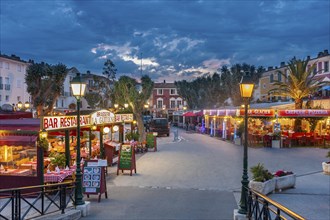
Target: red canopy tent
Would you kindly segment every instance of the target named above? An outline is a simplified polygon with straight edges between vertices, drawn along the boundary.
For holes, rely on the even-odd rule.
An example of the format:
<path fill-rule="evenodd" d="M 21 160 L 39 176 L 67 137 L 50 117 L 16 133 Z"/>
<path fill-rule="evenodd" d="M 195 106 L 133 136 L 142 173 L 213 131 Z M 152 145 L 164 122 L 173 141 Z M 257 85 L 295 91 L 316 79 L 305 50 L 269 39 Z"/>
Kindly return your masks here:
<path fill-rule="evenodd" d="M 191 112 L 187 112 L 182 115 L 185 117 L 195 117 L 196 116 L 195 113 Z"/>

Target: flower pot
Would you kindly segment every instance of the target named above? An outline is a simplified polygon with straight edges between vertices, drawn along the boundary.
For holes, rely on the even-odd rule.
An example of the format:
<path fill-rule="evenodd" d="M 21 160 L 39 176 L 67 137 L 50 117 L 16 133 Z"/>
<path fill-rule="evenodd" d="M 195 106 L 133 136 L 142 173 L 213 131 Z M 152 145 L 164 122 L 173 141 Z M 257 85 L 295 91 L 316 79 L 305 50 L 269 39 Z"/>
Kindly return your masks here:
<path fill-rule="evenodd" d="M 296 179 L 296 175 L 294 174 L 290 174 L 288 175 L 279 177 L 275 177 L 276 182 L 275 187 L 276 190 L 281 191 L 283 190 L 281 189 L 291 188 L 295 187 Z"/>
<path fill-rule="evenodd" d="M 272 140 L 272 148 L 280 148 L 280 140 Z"/>
<path fill-rule="evenodd" d="M 330 176 L 330 162 L 322 162 L 322 165 L 323 171 L 325 174 L 329 174 Z"/>
<path fill-rule="evenodd" d="M 275 191 L 275 186 L 276 182 L 275 178 L 274 178 L 264 182 L 259 182 L 252 180 L 249 183 L 249 187 L 254 190 L 265 195 L 266 195 Z"/>

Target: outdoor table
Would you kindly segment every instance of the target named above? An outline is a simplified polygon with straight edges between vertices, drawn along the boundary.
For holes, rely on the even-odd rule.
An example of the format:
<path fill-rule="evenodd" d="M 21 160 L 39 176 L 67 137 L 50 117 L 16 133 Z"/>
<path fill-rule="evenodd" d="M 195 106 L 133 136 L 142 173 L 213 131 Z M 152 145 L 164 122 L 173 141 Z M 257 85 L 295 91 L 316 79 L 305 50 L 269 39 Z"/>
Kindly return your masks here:
<path fill-rule="evenodd" d="M 54 171 L 53 171 L 49 173 L 45 173 L 44 176 L 44 182 L 46 183 L 57 182 L 61 182 L 67 177 L 72 175 L 74 171 L 71 169 L 69 170 L 62 170 L 58 173 Z"/>

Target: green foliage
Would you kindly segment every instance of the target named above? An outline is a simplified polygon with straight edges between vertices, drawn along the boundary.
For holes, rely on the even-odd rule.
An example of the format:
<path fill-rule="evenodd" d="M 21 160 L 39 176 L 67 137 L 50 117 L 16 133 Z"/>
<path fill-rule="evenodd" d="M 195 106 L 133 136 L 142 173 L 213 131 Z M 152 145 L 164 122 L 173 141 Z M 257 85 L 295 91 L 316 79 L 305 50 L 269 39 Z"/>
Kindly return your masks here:
<path fill-rule="evenodd" d="M 273 176 L 268 170 L 264 168 L 263 164 L 258 163 L 257 165 L 250 168 L 250 170 L 253 176 L 253 179 L 258 182 L 264 182 L 273 178 Z"/>
<path fill-rule="evenodd" d="M 50 154 L 51 159 L 51 163 L 52 165 L 64 168 L 66 163 L 66 161 L 65 154 L 61 153 L 54 153 Z"/>
<path fill-rule="evenodd" d="M 155 136 L 154 138 L 153 133 L 148 133 L 146 137 L 146 143 L 148 148 L 153 148 L 154 146 L 154 140 Z"/>
<path fill-rule="evenodd" d="M 133 133 L 130 132 L 125 135 L 125 139 L 131 141 L 131 140 L 138 141 L 139 139 L 139 134 L 137 133 L 131 132 Z"/>
<path fill-rule="evenodd" d="M 224 66 L 220 69 L 220 73 L 215 73 L 201 76 L 194 80 L 190 82 L 184 80 L 180 81 L 176 81 L 175 84 L 178 89 L 178 94 L 187 101 L 188 105 L 190 109 L 195 109 L 216 108 L 222 106 L 230 104 L 225 102 L 229 97 L 231 100 L 233 105 L 237 105 L 241 104 L 241 98 L 239 88 L 238 86 L 242 76 L 242 71 L 246 71 L 250 73 L 254 81 L 258 81 L 261 75 L 264 71 L 266 70 L 262 67 L 255 68 L 253 65 L 249 65 L 244 63 L 234 65 L 230 68 Z"/>
<path fill-rule="evenodd" d="M 103 70 L 102 74 L 106 76 L 111 82 L 115 82 L 114 81 L 116 77 L 116 73 L 117 69 L 115 68 L 115 64 L 109 59 L 108 58 L 104 64 Z"/>
<path fill-rule="evenodd" d="M 27 86 L 27 92 L 30 94 L 33 106 L 37 108 L 38 116 L 45 115 L 52 112 L 54 108 L 56 101 L 60 95 L 63 88 L 63 84 L 68 72 L 67 67 L 63 64 L 52 65 L 42 62 L 40 63 L 32 63 L 28 68 L 26 72 L 25 78 L 25 82 Z"/>
<path fill-rule="evenodd" d="M 47 151 L 49 146 L 49 143 L 47 139 L 45 138 L 40 138 L 38 142 L 38 146 L 43 149 L 45 150 L 43 151 Z"/>
<path fill-rule="evenodd" d="M 141 77 L 141 81 L 140 85 L 135 79 L 127 76 L 121 76 L 118 81 L 114 85 L 114 102 L 122 106 L 126 103 L 129 104 L 129 108 L 134 115 L 137 121 L 138 131 L 140 135 L 141 141 L 145 136 L 144 126 L 143 125 L 142 114 L 144 110 L 144 105 L 150 97 L 153 89 L 154 84 L 149 76 L 146 75 Z"/>
<path fill-rule="evenodd" d="M 280 71 L 277 73 L 281 74 L 282 81 L 274 81 L 274 85 L 276 88 L 270 90 L 274 95 L 279 96 L 288 96 L 292 98 L 295 102 L 295 109 L 302 109 L 303 99 L 314 93 L 323 83 L 315 79 L 317 72 L 313 70 L 316 68 L 316 63 L 309 67 L 308 68 L 309 59 L 305 60 L 302 60 L 294 58 L 288 62 L 288 73 Z"/>
<path fill-rule="evenodd" d="M 89 92 L 91 93 L 86 93 L 84 97 L 86 100 L 88 104 L 91 108 L 91 109 L 95 109 L 96 107 L 100 102 L 102 98 L 100 94 L 95 92 Z"/>

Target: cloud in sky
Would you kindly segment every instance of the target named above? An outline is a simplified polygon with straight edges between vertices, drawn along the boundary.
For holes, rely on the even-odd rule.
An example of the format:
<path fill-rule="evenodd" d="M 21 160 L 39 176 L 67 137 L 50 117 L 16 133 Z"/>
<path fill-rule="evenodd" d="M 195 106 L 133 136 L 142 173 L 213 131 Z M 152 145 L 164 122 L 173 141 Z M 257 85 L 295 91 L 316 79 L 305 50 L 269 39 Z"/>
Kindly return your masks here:
<path fill-rule="evenodd" d="M 82 72 L 89 70 L 94 73 L 101 74 L 105 60 L 110 59 L 115 63 L 117 70 L 117 77 L 124 74 L 139 78 L 141 74 L 141 58 L 143 74 L 147 74 L 156 81 L 171 81 L 184 79 L 191 80 L 208 73 L 213 73 L 224 65 L 228 66 L 243 62 L 257 66 L 277 66 L 283 61 L 287 61 L 294 56 L 304 58 L 309 55 L 314 58 L 319 51 L 330 48 L 330 4 L 328 0 L 272 0 L 256 1 L 252 0 L 214 1 L 210 0 L 198 1 L 189 0 L 177 1 L 154 0 L 142 1 L 129 0 L 125 1 L 100 0 L 88 1 L 67 0 L 41 1 L 37 0 L 21 1 L 2 0 L 0 4 L 0 47 L 1 53 L 9 55 L 14 54 L 26 60 L 33 59 L 38 62 L 43 61 L 53 64 L 63 63 L 70 67 L 76 67 Z"/>

